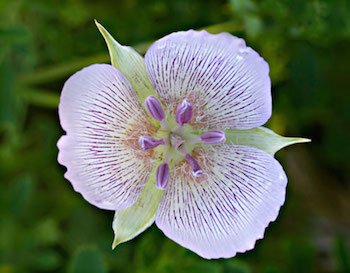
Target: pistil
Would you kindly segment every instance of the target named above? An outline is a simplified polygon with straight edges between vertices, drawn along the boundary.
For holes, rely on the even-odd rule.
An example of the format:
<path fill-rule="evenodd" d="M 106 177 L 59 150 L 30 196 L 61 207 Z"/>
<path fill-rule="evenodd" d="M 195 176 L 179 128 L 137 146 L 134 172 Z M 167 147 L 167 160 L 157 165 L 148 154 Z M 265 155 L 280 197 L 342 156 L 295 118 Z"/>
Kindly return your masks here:
<path fill-rule="evenodd" d="M 172 147 L 176 150 L 178 150 L 185 142 L 184 138 L 181 137 L 177 135 L 173 134 L 171 134 L 170 139 Z"/>

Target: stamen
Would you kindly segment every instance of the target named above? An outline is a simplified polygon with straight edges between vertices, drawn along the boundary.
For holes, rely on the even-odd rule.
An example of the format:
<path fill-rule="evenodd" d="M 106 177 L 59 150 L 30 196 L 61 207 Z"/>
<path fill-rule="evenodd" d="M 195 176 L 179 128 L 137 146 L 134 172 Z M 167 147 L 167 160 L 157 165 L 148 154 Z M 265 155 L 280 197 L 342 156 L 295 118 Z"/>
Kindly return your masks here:
<path fill-rule="evenodd" d="M 177 107 L 175 119 L 177 123 L 181 126 L 183 126 L 183 124 L 190 122 L 192 118 L 193 114 L 193 107 L 191 103 L 186 99 Z"/>
<path fill-rule="evenodd" d="M 220 130 L 213 130 L 203 133 L 200 137 L 202 142 L 208 144 L 212 144 L 223 143 L 226 141 L 225 132 L 224 132 Z"/>
<path fill-rule="evenodd" d="M 152 96 L 148 96 L 145 101 L 145 104 L 150 114 L 155 120 L 162 121 L 165 119 L 165 115 L 161 105 L 159 101 L 155 97 L 151 95 Z"/>
<path fill-rule="evenodd" d="M 158 167 L 156 173 L 156 187 L 161 190 L 165 190 L 167 187 L 170 175 L 170 172 L 168 163 L 161 163 Z"/>
<path fill-rule="evenodd" d="M 160 145 L 165 145 L 165 143 L 163 139 L 157 140 L 149 136 L 141 136 L 139 139 L 139 144 L 143 150 L 146 150 L 154 148 Z"/>
<path fill-rule="evenodd" d="M 191 167 L 193 176 L 198 177 L 202 175 L 203 173 L 203 172 L 197 161 L 190 155 L 188 154 L 187 153 L 185 157 L 186 159 L 189 163 Z"/>

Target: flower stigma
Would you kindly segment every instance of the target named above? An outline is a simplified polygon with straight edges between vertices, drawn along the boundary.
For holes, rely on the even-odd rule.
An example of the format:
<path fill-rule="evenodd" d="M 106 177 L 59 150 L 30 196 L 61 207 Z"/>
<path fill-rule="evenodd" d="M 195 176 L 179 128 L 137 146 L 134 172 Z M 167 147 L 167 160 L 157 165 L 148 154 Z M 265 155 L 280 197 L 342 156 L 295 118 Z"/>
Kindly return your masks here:
<path fill-rule="evenodd" d="M 170 168 L 171 164 L 176 164 L 181 161 L 186 160 L 190 167 L 193 177 L 199 177 L 204 173 L 200 165 L 192 155 L 193 150 L 197 144 L 214 144 L 226 142 L 225 132 L 218 130 L 210 130 L 200 135 L 196 134 L 192 132 L 192 127 L 188 124 L 191 120 L 193 116 L 193 106 L 188 99 L 184 99 L 182 103 L 177 106 L 175 117 L 176 125 L 171 126 L 167 119 L 160 102 L 152 95 L 146 98 L 145 103 L 147 109 L 152 118 L 160 122 L 158 133 L 161 139 L 155 139 L 150 136 L 140 136 L 139 140 L 139 144 L 142 149 L 145 150 L 156 148 L 162 146 L 161 155 L 162 163 L 157 167 L 156 176 L 156 187 L 163 190 L 167 187 L 170 175 Z M 188 126 L 188 130 L 185 130 L 184 125 Z"/>

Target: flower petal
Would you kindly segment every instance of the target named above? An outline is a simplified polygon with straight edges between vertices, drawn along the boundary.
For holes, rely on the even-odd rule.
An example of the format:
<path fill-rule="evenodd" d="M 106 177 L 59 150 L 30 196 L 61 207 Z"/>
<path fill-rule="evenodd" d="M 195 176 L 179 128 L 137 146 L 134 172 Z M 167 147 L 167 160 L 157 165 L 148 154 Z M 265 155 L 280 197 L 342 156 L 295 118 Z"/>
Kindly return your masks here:
<path fill-rule="evenodd" d="M 197 149 L 194 156 L 203 169 L 203 175 L 198 178 L 191 176 L 189 165 L 183 164 L 177 166 L 172 174 L 167 188 L 162 196 L 156 216 L 156 224 L 169 238 L 205 258 L 227 258 L 235 256 L 237 252 L 243 252 L 253 248 L 257 239 L 263 238 L 264 231 L 270 222 L 275 220 L 281 206 L 284 202 L 287 178 L 280 164 L 270 154 L 255 148 L 236 145 L 215 145 Z"/>
<path fill-rule="evenodd" d="M 147 52 L 145 58 L 146 69 L 152 85 L 162 103 L 166 106 L 169 113 L 174 114 L 177 106 L 186 98 L 193 104 L 194 113 L 191 125 L 198 128 L 241 129 L 248 129 L 262 125 L 268 120 L 271 114 L 271 87 L 268 64 L 252 49 L 246 46 L 244 41 L 227 33 L 213 35 L 203 31 L 198 32 L 192 30 L 185 32 L 179 32 L 168 35 L 154 43 Z"/>
<path fill-rule="evenodd" d="M 146 71 L 143 57 L 131 47 L 127 46 L 120 45 L 104 27 L 96 21 L 95 22 L 100 32 L 104 38 L 109 50 L 112 65 L 122 72 L 129 81 L 134 88 L 142 104 L 149 95 L 154 95 L 155 93 L 149 81 L 148 76 Z"/>
<path fill-rule="evenodd" d="M 155 182 L 155 176 L 154 171 L 150 178 L 140 196 L 134 205 L 124 210 L 120 211 L 116 211 L 113 222 L 113 228 L 115 236 L 113 243 L 112 248 L 114 248 L 119 244 L 128 241 L 132 239 L 141 233 L 153 224 L 159 201 L 161 197 L 163 192 L 156 187 Z"/>
<path fill-rule="evenodd" d="M 152 151 L 144 151 L 139 147 L 138 140 L 141 135 L 154 135 L 155 129 L 151 124 L 147 114 L 138 99 L 132 87 L 123 74 L 111 65 L 101 64 L 96 64 L 83 69 L 69 78 L 63 88 L 59 109 L 59 115 L 62 127 L 67 133 L 58 142 L 59 152 L 58 159 L 61 164 L 67 167 L 66 177 L 72 184 L 75 190 L 81 193 L 86 200 L 99 208 L 115 210 L 125 209 L 135 203 L 141 192 L 153 167 Z"/>
<path fill-rule="evenodd" d="M 274 155 L 276 152 L 285 147 L 293 144 L 310 142 L 310 139 L 293 137 L 284 137 L 277 134 L 271 130 L 267 128 L 263 127 L 258 127 L 253 129 L 245 130 L 226 130 L 226 143 L 229 144 L 244 145 L 258 148 L 269 153 L 269 154 Z"/>

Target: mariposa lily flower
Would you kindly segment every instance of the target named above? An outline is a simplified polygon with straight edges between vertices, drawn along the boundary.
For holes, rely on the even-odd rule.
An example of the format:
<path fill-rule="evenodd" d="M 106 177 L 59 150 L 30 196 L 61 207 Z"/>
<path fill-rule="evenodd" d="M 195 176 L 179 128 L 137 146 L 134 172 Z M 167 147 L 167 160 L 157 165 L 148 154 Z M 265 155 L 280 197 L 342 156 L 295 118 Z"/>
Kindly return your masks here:
<path fill-rule="evenodd" d="M 257 239 L 263 238 L 264 231 L 270 222 L 275 220 L 285 199 L 287 177 L 281 166 L 272 155 L 281 148 L 294 143 L 309 141 L 301 138 L 284 138 L 261 126 L 270 118 L 272 109 L 271 102 L 271 88 L 268 64 L 242 40 L 227 33 L 213 35 L 203 31 L 188 31 L 172 33 L 157 41 L 149 48 L 144 58 L 131 48 L 119 45 L 102 26 L 96 23 L 108 45 L 112 64 L 95 64 L 85 68 L 70 77 L 64 85 L 59 106 L 59 115 L 62 127 L 67 133 L 58 142 L 59 152 L 58 161 L 67 168 L 65 176 L 86 200 L 99 208 L 116 211 L 113 227 L 115 234 L 113 246 L 133 238 L 155 222 L 167 237 L 205 258 L 228 258 L 253 248 Z"/>

